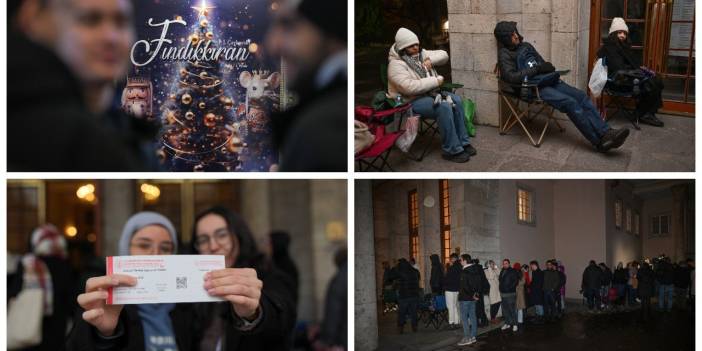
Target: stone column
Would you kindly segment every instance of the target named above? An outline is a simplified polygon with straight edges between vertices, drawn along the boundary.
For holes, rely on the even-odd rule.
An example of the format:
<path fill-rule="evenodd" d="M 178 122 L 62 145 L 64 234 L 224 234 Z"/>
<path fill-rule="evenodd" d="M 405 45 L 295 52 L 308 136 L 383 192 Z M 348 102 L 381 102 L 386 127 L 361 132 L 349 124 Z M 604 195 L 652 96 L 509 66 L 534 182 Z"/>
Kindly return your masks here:
<path fill-rule="evenodd" d="M 543 8 L 546 1 L 551 2 L 552 6 L 551 10 L 550 39 L 550 58 L 555 67 L 560 70 L 572 70 L 569 74 L 562 77 L 564 81 L 580 89 L 587 90 L 588 77 L 589 35 L 590 2 L 583 0 L 538 0 L 532 2 L 544 2 Z"/>
<path fill-rule="evenodd" d="M 670 253 L 669 254 L 675 263 L 676 262 L 685 259 L 685 232 L 684 213 L 687 200 L 687 185 L 682 184 L 671 187 L 671 191 L 673 196 L 671 226 L 671 234 L 673 241 L 674 252 Z"/>
<path fill-rule="evenodd" d="M 501 250 L 498 218 L 499 194 L 499 180 L 465 180 L 464 189 L 465 209 L 464 207 L 465 224 L 464 228 L 465 232 L 464 241 L 461 245 L 462 253 L 467 253 L 474 257 L 480 258 L 481 262 L 489 259 L 493 259 L 497 262 L 501 260 Z"/>
<path fill-rule="evenodd" d="M 136 205 L 135 200 L 135 184 L 134 180 L 115 180 L 101 180 L 100 194 L 98 194 L 100 201 L 102 241 L 102 255 L 109 256 L 118 254 L 118 245 L 123 227 L 130 216 L 134 214 Z"/>
<path fill-rule="evenodd" d="M 377 300 L 376 294 L 374 240 L 373 227 L 373 209 L 371 180 L 357 180 L 355 184 L 355 214 L 354 218 L 355 226 L 354 234 L 355 250 L 355 295 L 355 349 L 363 351 L 375 350 L 378 346 Z"/>

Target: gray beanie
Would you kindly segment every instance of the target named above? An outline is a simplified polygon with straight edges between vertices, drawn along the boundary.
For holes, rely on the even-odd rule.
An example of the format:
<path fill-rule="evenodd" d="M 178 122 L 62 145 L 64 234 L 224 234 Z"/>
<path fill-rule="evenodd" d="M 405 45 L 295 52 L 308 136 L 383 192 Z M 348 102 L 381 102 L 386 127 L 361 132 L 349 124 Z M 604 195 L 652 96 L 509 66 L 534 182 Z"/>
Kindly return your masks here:
<path fill-rule="evenodd" d="M 129 255 L 129 249 L 132 236 L 139 230 L 150 225 L 159 225 L 167 229 L 173 241 L 175 250 L 177 253 L 177 246 L 178 242 L 175 228 L 169 219 L 162 215 L 155 212 L 144 211 L 132 215 L 123 228 L 121 237 L 119 242 L 118 253 L 119 255 L 124 256 Z"/>

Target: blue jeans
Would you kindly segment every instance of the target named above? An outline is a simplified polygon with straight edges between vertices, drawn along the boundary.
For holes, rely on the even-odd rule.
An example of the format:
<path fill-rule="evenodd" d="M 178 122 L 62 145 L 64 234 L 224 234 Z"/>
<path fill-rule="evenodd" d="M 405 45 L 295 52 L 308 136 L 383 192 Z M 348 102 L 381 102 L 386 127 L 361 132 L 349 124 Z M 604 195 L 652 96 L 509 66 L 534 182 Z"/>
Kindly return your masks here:
<path fill-rule="evenodd" d="M 593 288 L 589 288 L 584 290 L 584 294 L 587 299 L 588 307 L 589 309 L 593 309 L 595 306 L 596 301 L 597 303 L 597 307 L 599 310 L 599 302 L 600 298 L 599 293 L 599 289 Z"/>
<path fill-rule="evenodd" d="M 596 146 L 599 144 L 602 137 L 609 128 L 609 127 L 600 117 L 599 113 L 585 92 L 570 86 L 563 81 L 559 81 L 556 85 L 544 87 L 539 89 L 541 99 L 558 110 L 566 114 L 585 138 L 592 144 Z"/>
<path fill-rule="evenodd" d="M 505 318 L 505 324 L 508 325 L 513 326 L 517 324 L 516 315 L 516 293 L 512 294 L 502 294 L 501 297 L 502 301 L 503 315 Z"/>
<path fill-rule="evenodd" d="M 476 337 L 477 333 L 477 326 L 476 305 L 476 301 L 459 301 L 460 307 L 461 318 L 464 336 L 466 338 L 472 338 Z"/>
<path fill-rule="evenodd" d="M 434 99 L 431 97 L 425 97 L 419 98 L 411 102 L 413 111 L 425 118 L 436 119 L 438 123 L 440 134 L 442 138 L 442 150 L 448 154 L 453 155 L 463 152 L 463 146 L 470 143 L 468 134 L 465 125 L 462 101 L 460 97 L 451 93 L 446 93 L 450 95 L 456 106 L 452 107 L 447 102 L 442 102 L 438 105 L 434 107 Z"/>
<path fill-rule="evenodd" d="M 543 316 L 544 314 L 544 310 L 543 305 L 534 305 L 535 309 L 535 312 L 537 316 Z"/>
<path fill-rule="evenodd" d="M 627 284 L 626 288 L 627 292 L 627 297 L 628 305 L 633 305 L 635 302 L 637 296 L 637 289 L 632 286 Z"/>
<path fill-rule="evenodd" d="M 665 309 L 668 311 L 672 310 L 673 300 L 673 284 L 667 285 L 660 284 L 658 290 L 659 291 L 658 298 L 658 304 L 659 310 L 664 310 L 664 299 L 668 299 L 665 303 Z"/>

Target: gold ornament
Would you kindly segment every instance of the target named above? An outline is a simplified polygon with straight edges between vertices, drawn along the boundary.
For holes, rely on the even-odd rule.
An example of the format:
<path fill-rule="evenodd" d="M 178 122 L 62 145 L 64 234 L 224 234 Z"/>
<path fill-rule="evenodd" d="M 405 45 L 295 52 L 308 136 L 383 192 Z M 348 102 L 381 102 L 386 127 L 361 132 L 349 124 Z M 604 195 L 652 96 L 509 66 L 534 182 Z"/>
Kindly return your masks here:
<path fill-rule="evenodd" d="M 208 128 L 212 128 L 216 126 L 216 121 L 217 119 L 215 114 L 210 112 L 211 113 L 207 113 L 204 118 L 204 125 L 208 127 Z"/>
<path fill-rule="evenodd" d="M 175 124 L 176 122 L 176 114 L 175 112 L 171 110 L 167 110 L 166 115 L 166 119 L 169 125 L 170 124 Z"/>
<path fill-rule="evenodd" d="M 206 20 L 202 20 L 200 23 L 200 26 L 204 28 L 206 28 L 209 24 L 210 23 Z"/>
<path fill-rule="evenodd" d="M 181 21 L 183 20 L 182 16 L 178 15 L 176 17 L 175 15 L 175 20 L 177 21 Z"/>
<path fill-rule="evenodd" d="M 208 75 L 206 71 L 202 71 L 199 76 L 201 79 L 205 79 Z"/>
<path fill-rule="evenodd" d="M 208 31 L 206 34 L 206 38 L 210 40 L 212 40 L 214 38 L 214 34 L 213 33 Z"/>
<path fill-rule="evenodd" d="M 199 36 L 197 34 L 194 34 L 190 35 L 189 39 L 192 45 L 196 45 L 199 41 Z"/>
<path fill-rule="evenodd" d="M 177 98 L 175 94 L 170 94 L 169 97 L 172 101 L 176 101 Z"/>
<path fill-rule="evenodd" d="M 233 102 L 231 98 L 227 97 L 224 100 L 224 106 L 227 111 L 232 109 L 233 107 Z"/>
<path fill-rule="evenodd" d="M 200 102 L 198 105 L 198 106 L 200 109 L 204 109 L 206 106 L 205 102 Z"/>
<path fill-rule="evenodd" d="M 226 146 L 228 151 L 232 152 L 233 153 L 239 153 L 245 145 L 237 134 L 234 134 L 229 140 Z"/>
<path fill-rule="evenodd" d="M 186 75 L 187 77 L 188 71 L 184 68 L 182 68 L 180 71 L 181 76 L 185 77 Z"/>
<path fill-rule="evenodd" d="M 187 105 L 191 103 L 192 101 L 192 96 L 186 93 L 182 95 L 181 101 L 182 103 Z"/>
<path fill-rule="evenodd" d="M 186 111 L 185 118 L 188 120 L 192 120 L 194 117 L 194 113 L 190 111 L 188 111 L 187 113 Z M 186 135 L 188 130 L 187 129 L 183 132 L 186 132 Z"/>

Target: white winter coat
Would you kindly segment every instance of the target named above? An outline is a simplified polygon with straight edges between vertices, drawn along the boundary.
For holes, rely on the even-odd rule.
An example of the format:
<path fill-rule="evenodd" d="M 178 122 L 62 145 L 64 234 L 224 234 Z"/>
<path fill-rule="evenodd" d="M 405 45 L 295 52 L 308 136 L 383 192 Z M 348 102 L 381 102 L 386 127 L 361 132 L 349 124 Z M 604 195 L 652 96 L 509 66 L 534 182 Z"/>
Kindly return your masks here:
<path fill-rule="evenodd" d="M 487 279 L 490 285 L 490 291 L 489 296 L 490 300 L 490 304 L 494 304 L 500 302 L 501 302 L 501 295 L 499 289 L 499 276 L 500 270 L 497 269 L 487 268 L 485 272 Z"/>
<path fill-rule="evenodd" d="M 388 64 L 388 97 L 394 99 L 398 93 L 402 96 L 403 101 L 411 101 L 430 91 L 439 87 L 439 82 L 437 77 L 428 77 L 422 78 L 410 67 L 401 58 L 395 49 L 395 44 L 389 49 Z M 422 49 L 422 57 L 429 58 L 433 66 L 441 66 L 448 62 L 449 57 L 446 51 L 442 50 L 426 50 Z"/>

